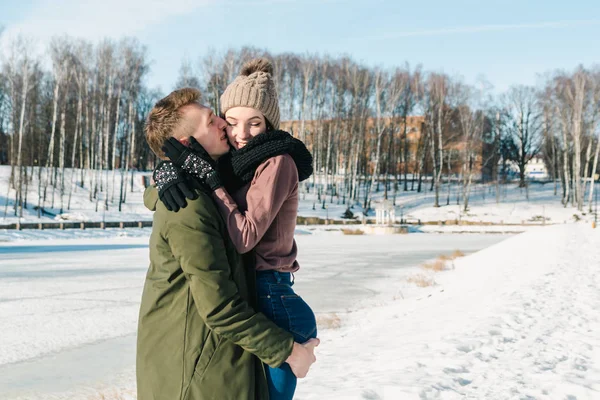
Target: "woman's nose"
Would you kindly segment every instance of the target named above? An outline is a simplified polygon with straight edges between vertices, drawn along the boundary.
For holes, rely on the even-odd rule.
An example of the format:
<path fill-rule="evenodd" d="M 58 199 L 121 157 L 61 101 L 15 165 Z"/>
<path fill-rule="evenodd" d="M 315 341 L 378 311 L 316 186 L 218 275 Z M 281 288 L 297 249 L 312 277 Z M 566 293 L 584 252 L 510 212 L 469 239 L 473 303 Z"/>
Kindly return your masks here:
<path fill-rule="evenodd" d="M 242 126 L 235 127 L 237 128 L 236 136 L 241 139 L 246 139 L 250 137 L 250 128 L 244 125 L 240 125 Z"/>

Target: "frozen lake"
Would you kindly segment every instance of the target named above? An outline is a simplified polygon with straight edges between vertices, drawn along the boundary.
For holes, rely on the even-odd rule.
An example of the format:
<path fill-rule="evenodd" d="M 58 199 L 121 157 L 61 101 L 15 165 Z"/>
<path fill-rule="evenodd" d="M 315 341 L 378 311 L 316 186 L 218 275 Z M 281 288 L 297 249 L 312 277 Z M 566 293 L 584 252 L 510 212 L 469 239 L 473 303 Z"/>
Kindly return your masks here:
<path fill-rule="evenodd" d="M 2 328 L 0 332 L 0 398 L 4 399 L 44 394 L 44 398 L 51 398 L 52 394 L 74 390 L 79 387 L 105 385 L 111 387 L 122 373 L 131 373 L 135 358 L 135 334 L 140 296 L 148 261 L 148 238 L 122 238 L 30 241 L 0 244 L 0 317 Z M 507 239 L 507 235 L 445 235 L 419 234 L 384 236 L 346 236 L 330 233 L 297 236 L 301 269 L 295 276 L 295 289 L 314 309 L 317 314 L 343 313 L 375 304 L 380 300 L 408 290 L 405 278 L 425 261 L 458 250 L 468 254 Z"/>

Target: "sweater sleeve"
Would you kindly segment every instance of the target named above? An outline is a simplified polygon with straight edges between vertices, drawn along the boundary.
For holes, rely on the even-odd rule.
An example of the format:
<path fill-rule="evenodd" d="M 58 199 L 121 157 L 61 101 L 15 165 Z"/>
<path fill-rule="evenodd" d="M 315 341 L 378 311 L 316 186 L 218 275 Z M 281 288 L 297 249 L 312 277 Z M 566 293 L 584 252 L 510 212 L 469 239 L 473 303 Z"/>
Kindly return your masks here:
<path fill-rule="evenodd" d="M 247 209 L 244 213 L 240 211 L 237 204 L 224 188 L 217 189 L 214 194 L 218 207 L 226 222 L 229 234 L 238 252 L 245 253 L 253 249 L 263 237 L 277 215 L 285 201 L 298 185 L 298 170 L 290 155 L 281 155 L 269 159 L 259 166 L 252 181 L 246 196 L 247 204 Z"/>

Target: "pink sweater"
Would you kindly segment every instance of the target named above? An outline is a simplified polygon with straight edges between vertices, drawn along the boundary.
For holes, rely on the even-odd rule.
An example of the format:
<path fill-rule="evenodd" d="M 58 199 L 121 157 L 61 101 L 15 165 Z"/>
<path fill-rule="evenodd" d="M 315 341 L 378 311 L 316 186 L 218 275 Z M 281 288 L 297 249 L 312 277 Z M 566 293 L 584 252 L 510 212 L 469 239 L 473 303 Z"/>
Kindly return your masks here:
<path fill-rule="evenodd" d="M 218 189 L 213 193 L 220 211 L 226 222 L 230 236 L 235 246 L 240 253 L 247 253 L 254 248 L 256 255 L 256 270 L 276 270 L 282 272 L 294 272 L 298 270 L 299 266 L 296 260 L 297 248 L 294 237 L 298 207 L 298 185 L 299 181 L 297 168 L 291 156 L 285 154 L 270 158 L 259 165 L 252 181 L 237 191 L 232 198 L 223 187 Z"/>

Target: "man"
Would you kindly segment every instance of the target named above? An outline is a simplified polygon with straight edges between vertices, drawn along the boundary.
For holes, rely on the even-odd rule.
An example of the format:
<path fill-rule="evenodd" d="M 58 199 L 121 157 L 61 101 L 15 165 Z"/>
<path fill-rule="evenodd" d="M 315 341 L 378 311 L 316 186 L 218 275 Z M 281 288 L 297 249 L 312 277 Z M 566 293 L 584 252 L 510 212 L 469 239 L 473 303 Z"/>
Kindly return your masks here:
<path fill-rule="evenodd" d="M 208 191 L 198 190 L 194 199 L 178 212 L 170 212 L 157 197 L 156 188 L 145 192 L 144 202 L 154 213 L 152 234 L 150 240 L 150 264 L 143 292 L 138 326 L 137 369 L 138 400 L 207 399 L 267 399 L 268 393 L 262 362 L 275 367 L 287 362 L 298 377 L 304 377 L 314 360 L 314 347 L 318 345 L 318 338 L 302 345 L 294 342 L 291 334 L 279 328 L 262 314 L 255 312 L 250 303 L 254 302 L 254 269 L 243 265 L 241 258 L 230 241 L 225 225 Z M 198 103 L 201 94 L 196 89 L 182 89 L 173 92 L 157 103 L 150 113 L 146 125 L 146 138 L 153 152 L 163 159 L 162 145 L 171 136 L 183 141 L 190 136 L 195 138 L 215 160 L 229 150 L 225 130 L 226 122 Z M 166 186 L 179 184 L 175 173 L 172 179 L 159 179 L 168 182 L 157 189 L 162 193 L 166 192 Z"/>

